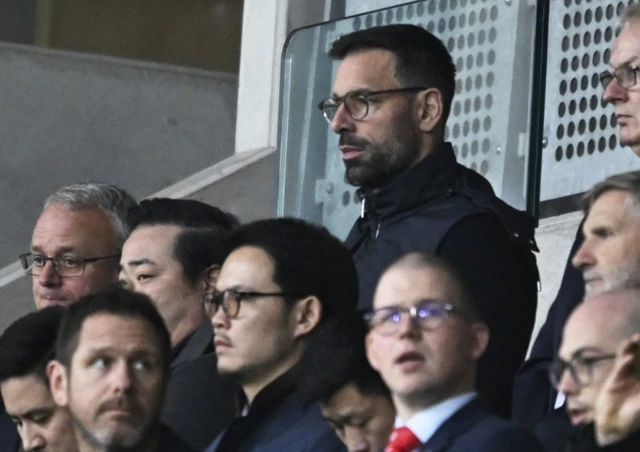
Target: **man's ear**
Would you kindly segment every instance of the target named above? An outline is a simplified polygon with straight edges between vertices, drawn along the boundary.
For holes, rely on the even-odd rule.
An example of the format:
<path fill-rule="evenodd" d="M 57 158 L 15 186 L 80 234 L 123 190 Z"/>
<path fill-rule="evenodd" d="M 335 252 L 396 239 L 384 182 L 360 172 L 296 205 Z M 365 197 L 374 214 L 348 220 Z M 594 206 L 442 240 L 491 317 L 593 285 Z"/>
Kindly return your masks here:
<path fill-rule="evenodd" d="M 490 335 L 488 326 L 482 322 L 475 322 L 470 325 L 472 337 L 472 342 L 471 353 L 473 358 L 477 361 L 484 353 L 487 347 L 489 340 Z"/>
<path fill-rule="evenodd" d="M 321 322 L 322 316 L 322 305 L 319 299 L 315 296 L 309 296 L 296 302 L 294 308 L 295 322 L 294 337 L 298 338 L 311 332 Z"/>
<path fill-rule="evenodd" d="M 429 133 L 433 132 L 439 125 L 443 117 L 444 106 L 443 97 L 441 91 L 435 88 L 430 88 L 419 93 L 416 100 L 417 104 L 418 126 L 421 131 Z"/>
<path fill-rule="evenodd" d="M 212 264 L 205 270 L 204 279 L 203 277 L 204 285 L 204 289 L 206 293 L 212 291 L 219 276 L 221 268 L 221 266 L 217 264 Z"/>
<path fill-rule="evenodd" d="M 56 360 L 48 362 L 46 369 L 51 394 L 54 401 L 58 406 L 65 407 L 68 403 L 68 377 L 67 370 L 63 364 Z"/>

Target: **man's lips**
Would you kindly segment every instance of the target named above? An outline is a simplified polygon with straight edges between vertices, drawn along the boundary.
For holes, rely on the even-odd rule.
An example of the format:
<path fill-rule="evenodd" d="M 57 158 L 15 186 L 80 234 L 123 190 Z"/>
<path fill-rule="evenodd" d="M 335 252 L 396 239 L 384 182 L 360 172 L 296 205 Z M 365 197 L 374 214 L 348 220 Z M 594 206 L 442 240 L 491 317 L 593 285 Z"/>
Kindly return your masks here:
<path fill-rule="evenodd" d="M 228 348 L 231 346 L 229 341 L 226 340 L 221 338 L 216 338 L 213 343 L 216 350 L 217 351 L 220 349 Z"/>
<path fill-rule="evenodd" d="M 399 366 L 402 371 L 409 372 L 415 370 L 421 366 L 424 361 L 424 356 L 417 352 L 413 351 L 409 351 L 403 353 L 395 359 L 394 363 Z"/>
<path fill-rule="evenodd" d="M 584 408 L 571 408 L 567 410 L 572 425 L 576 426 L 577 425 L 585 423 L 587 420 L 586 418 L 588 414 L 588 410 Z"/>
<path fill-rule="evenodd" d="M 343 155 L 343 160 L 349 160 L 358 157 L 364 150 L 360 148 L 354 146 L 342 145 L 339 147 Z"/>

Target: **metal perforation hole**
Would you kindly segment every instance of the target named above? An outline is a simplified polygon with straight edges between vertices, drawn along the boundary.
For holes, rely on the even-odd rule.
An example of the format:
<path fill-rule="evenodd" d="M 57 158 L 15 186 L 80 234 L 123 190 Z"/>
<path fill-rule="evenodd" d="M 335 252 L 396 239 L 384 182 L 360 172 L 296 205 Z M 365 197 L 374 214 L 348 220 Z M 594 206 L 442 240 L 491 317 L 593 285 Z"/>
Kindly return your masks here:
<path fill-rule="evenodd" d="M 576 78 L 572 78 L 570 82 L 570 89 L 571 93 L 575 93 L 577 90 L 578 86 L 578 82 Z"/>
<path fill-rule="evenodd" d="M 403 20 L 404 16 L 404 12 L 403 8 L 398 8 L 396 11 L 396 20 L 399 22 Z"/>
<path fill-rule="evenodd" d="M 449 20 L 449 22 L 448 26 L 450 31 L 454 30 L 456 27 L 456 16 L 452 16 Z"/>
<path fill-rule="evenodd" d="M 453 138 L 458 138 L 460 134 L 460 125 L 458 124 L 454 124 L 452 131 Z"/>
<path fill-rule="evenodd" d="M 614 113 L 610 117 L 610 125 L 613 129 L 614 128 L 617 126 L 617 119 Z"/>
<path fill-rule="evenodd" d="M 447 40 L 447 49 L 450 53 L 454 51 L 455 49 L 455 39 L 452 37 Z"/>
<path fill-rule="evenodd" d="M 468 55 L 466 59 L 466 64 L 465 68 L 468 70 L 473 68 L 474 59 L 472 55 Z"/>
<path fill-rule="evenodd" d="M 361 19 L 360 17 L 356 17 L 353 22 L 353 29 L 356 30 L 356 31 L 361 29 Z"/>
<path fill-rule="evenodd" d="M 579 34 L 575 34 L 572 41 L 573 49 L 577 49 L 580 47 L 581 43 L 581 38 Z"/>
<path fill-rule="evenodd" d="M 476 96 L 474 100 L 474 104 L 473 106 L 474 112 L 479 112 L 482 107 L 482 101 L 480 97 L 478 96 Z"/>
<path fill-rule="evenodd" d="M 602 115 L 600 118 L 599 125 L 600 129 L 603 130 L 607 128 L 608 119 L 606 115 Z"/>
<path fill-rule="evenodd" d="M 460 79 L 457 79 L 456 82 L 456 94 L 460 94 L 462 90 L 462 83 Z M 459 69 L 457 66 L 456 67 Z"/>
<path fill-rule="evenodd" d="M 566 149 L 566 153 L 565 154 L 567 159 L 571 159 L 573 157 L 574 151 L 574 146 L 571 144 L 569 144 Z"/>
<path fill-rule="evenodd" d="M 486 86 L 490 88 L 492 87 L 494 83 L 495 77 L 493 72 L 489 72 L 486 77 Z"/>
<path fill-rule="evenodd" d="M 606 9 L 606 17 L 609 21 L 610 20 L 613 18 L 614 13 L 614 9 L 613 5 L 608 5 Z"/>
<path fill-rule="evenodd" d="M 577 71 L 579 67 L 580 63 L 579 57 L 578 56 L 574 56 L 572 59 L 571 63 L 571 67 L 573 71 Z"/>
<path fill-rule="evenodd" d="M 466 99 L 464 103 L 464 110 L 465 114 L 469 114 L 471 109 L 471 103 L 470 99 Z"/>
<path fill-rule="evenodd" d="M 594 32 L 594 44 L 599 44 L 602 39 L 602 33 L 599 29 Z"/>
<path fill-rule="evenodd" d="M 583 91 L 587 90 L 589 86 L 589 79 L 586 75 L 581 78 L 581 84 L 580 82 L 581 90 Z"/>
<path fill-rule="evenodd" d="M 487 55 L 487 61 L 489 65 L 493 65 L 495 62 L 496 58 L 496 54 L 494 50 L 490 50 Z"/>
<path fill-rule="evenodd" d="M 583 0 L 575 0 L 575 4 L 578 5 L 580 5 L 582 1 Z M 591 0 L 587 0 L 589 1 Z"/>
<path fill-rule="evenodd" d="M 462 146 L 462 151 L 461 155 L 463 159 L 466 159 L 468 155 L 469 149 L 467 143 L 464 143 Z"/>
<path fill-rule="evenodd" d="M 427 26 L 427 30 L 428 30 L 433 33 L 434 31 L 435 33 L 435 22 L 431 21 L 430 20 Z M 455 41 L 452 37 L 451 40 L 451 42 L 452 40 L 455 46 Z M 453 47 L 450 49 L 453 50 Z"/>
<path fill-rule="evenodd" d="M 445 130 L 444 137 L 445 141 L 448 141 L 450 138 L 450 129 L 448 125 L 445 125 Z"/>
<path fill-rule="evenodd" d="M 428 11 L 430 15 L 431 15 L 435 14 L 436 10 L 436 2 L 434 1 L 432 1 L 428 3 Z"/>
<path fill-rule="evenodd" d="M 601 7 L 597 7 L 595 11 L 595 18 L 597 22 L 600 22 L 602 20 L 603 16 L 603 10 Z"/>
<path fill-rule="evenodd" d="M 584 35 L 583 38 L 583 42 L 585 47 L 587 47 L 590 45 L 591 41 L 591 33 L 587 31 Z"/>
<path fill-rule="evenodd" d="M 479 18 L 481 24 L 485 23 L 487 19 L 487 10 L 484 8 L 480 9 Z"/>
<path fill-rule="evenodd" d="M 599 83 L 599 79 L 598 74 L 593 74 L 591 80 L 591 86 L 594 90 L 595 89 L 598 87 Z"/>
<path fill-rule="evenodd" d="M 582 21 L 582 15 L 579 11 L 575 13 L 574 20 L 574 26 L 578 27 L 581 25 Z"/>
<path fill-rule="evenodd" d="M 598 150 L 599 152 L 603 152 L 605 151 L 607 146 L 607 142 L 605 138 L 603 137 L 601 137 L 598 141 Z"/>
<path fill-rule="evenodd" d="M 455 64 L 457 69 L 459 70 L 463 68 L 463 61 L 462 57 L 457 58 L 457 59 Z"/>
<path fill-rule="evenodd" d="M 596 110 L 598 107 L 598 98 L 596 95 L 592 95 L 590 99 L 590 109 L 592 110 Z"/>
<path fill-rule="evenodd" d="M 367 28 L 371 28 L 373 25 L 373 18 L 371 15 L 367 15 L 365 18 L 365 27 Z"/>
<path fill-rule="evenodd" d="M 567 36 L 565 36 L 562 40 L 562 51 L 565 52 L 568 50 L 569 50 L 570 44 L 570 38 Z"/>
<path fill-rule="evenodd" d="M 590 58 L 588 54 L 584 54 L 582 60 L 582 66 L 585 70 L 586 69 L 589 67 L 590 63 Z M 588 85 L 588 80 L 587 83 Z"/>
<path fill-rule="evenodd" d="M 465 83 L 465 88 L 467 92 L 471 91 L 473 85 L 473 81 L 471 77 L 470 76 L 466 78 Z"/>
<path fill-rule="evenodd" d="M 564 117 L 564 115 L 566 111 L 566 106 L 564 102 L 561 102 L 558 107 L 558 115 L 560 118 Z"/>
<path fill-rule="evenodd" d="M 569 138 L 573 137 L 573 136 L 575 132 L 575 124 L 572 122 L 570 122 L 567 127 L 567 135 Z"/>
<path fill-rule="evenodd" d="M 592 117 L 589 121 L 589 130 L 591 133 L 595 132 L 595 131 L 597 127 L 597 122 L 596 118 Z"/>
<path fill-rule="evenodd" d="M 476 162 L 472 162 L 470 166 L 470 167 L 472 170 L 477 172 L 477 166 Z"/>
<path fill-rule="evenodd" d="M 479 45 L 483 45 L 485 41 L 486 37 L 486 32 L 483 30 L 481 30 L 478 34 L 478 43 Z"/>
<path fill-rule="evenodd" d="M 456 117 L 460 115 L 461 110 L 461 106 L 459 101 L 455 101 L 454 104 L 453 112 Z"/>
<path fill-rule="evenodd" d="M 487 116 L 484 120 L 483 123 L 483 127 L 484 131 L 489 131 L 491 127 L 491 117 Z"/>
<path fill-rule="evenodd" d="M 350 193 L 347 191 L 345 191 L 342 196 L 342 202 L 343 206 L 347 206 L 349 203 L 351 199 Z"/>
<path fill-rule="evenodd" d="M 566 80 L 562 80 L 560 83 L 559 87 L 559 91 L 561 95 L 564 95 L 566 93 L 567 89 L 567 84 Z"/>
<path fill-rule="evenodd" d="M 569 14 L 565 14 L 565 15 L 563 18 L 563 26 L 565 30 L 568 30 L 571 26 L 571 18 Z"/>
<path fill-rule="evenodd" d="M 566 7 L 569 7 L 571 4 L 571 0 L 564 0 L 564 3 Z"/>
<path fill-rule="evenodd" d="M 564 125 L 562 124 L 560 124 L 557 129 L 557 133 L 556 135 L 559 140 L 563 139 L 564 135 Z"/>
<path fill-rule="evenodd" d="M 439 7 L 440 12 L 442 12 L 446 11 L 447 7 L 447 0 L 440 0 Z"/>
<path fill-rule="evenodd" d="M 608 27 L 605 29 L 604 38 L 605 36 L 605 41 L 609 42 L 612 39 L 613 35 L 613 31 L 612 27 Z"/>
<path fill-rule="evenodd" d="M 466 13 L 465 15 L 464 13 L 460 15 L 459 22 L 460 28 L 462 28 L 466 26 Z"/>
<path fill-rule="evenodd" d="M 407 6 L 407 19 L 411 19 L 412 18 L 414 13 L 414 9 L 412 4 L 411 4 Z"/>
<path fill-rule="evenodd" d="M 557 162 L 560 162 L 562 160 L 563 156 L 563 150 L 561 146 L 558 146 L 556 149 L 555 154 L 555 158 Z"/>
<path fill-rule="evenodd" d="M 610 49 L 606 49 L 604 52 L 603 57 L 603 61 L 606 65 L 607 64 L 609 63 L 610 55 Z"/>
<path fill-rule="evenodd" d="M 463 50 L 464 49 L 465 41 L 464 36 L 460 35 L 458 38 L 457 42 L 457 46 L 459 50 Z"/>
<path fill-rule="evenodd" d="M 591 23 L 593 16 L 593 14 L 591 10 L 589 8 L 585 13 L 584 17 L 584 21 L 585 25 L 587 25 Z"/>
<path fill-rule="evenodd" d="M 569 113 L 571 115 L 575 114 L 577 106 L 576 102 L 575 100 L 571 100 L 569 103 L 569 109 L 568 107 Z"/>
<path fill-rule="evenodd" d="M 489 41 L 490 43 L 494 43 L 496 41 L 497 37 L 497 32 L 496 28 L 492 27 L 489 31 Z"/>
<path fill-rule="evenodd" d="M 443 33 L 446 29 L 446 22 L 444 18 L 441 18 L 438 22 L 438 29 L 439 33 Z"/>
<path fill-rule="evenodd" d="M 455 155 L 457 159 L 459 155 L 459 151 L 457 146 L 455 145 L 453 146 L 454 154 Z"/>
<path fill-rule="evenodd" d="M 387 24 L 391 24 L 393 21 L 393 12 L 392 10 L 388 10 L 386 13 L 386 22 Z"/>
<path fill-rule="evenodd" d="M 482 175 L 486 175 L 488 173 L 489 165 L 487 160 L 483 160 L 481 163 L 480 167 L 480 171 Z"/>
<path fill-rule="evenodd" d="M 480 122 L 477 118 L 473 120 L 472 126 L 472 130 L 474 134 L 477 134 L 479 132 L 480 128 Z"/>
<path fill-rule="evenodd" d="M 493 6 L 490 11 L 490 19 L 495 22 L 498 17 L 498 10 L 497 6 Z"/>
<path fill-rule="evenodd" d="M 485 155 L 486 154 L 490 151 L 490 145 L 491 147 L 490 140 L 487 138 L 485 138 L 482 143 L 482 151 Z"/>
<path fill-rule="evenodd" d="M 616 9 L 616 15 L 619 16 L 624 8 L 625 8 L 625 6 L 624 2 L 619 2 Z"/>
<path fill-rule="evenodd" d="M 471 11 L 469 15 L 469 25 L 472 26 L 474 25 L 477 19 L 477 15 L 475 11 Z"/>
<path fill-rule="evenodd" d="M 475 36 L 473 33 L 469 33 L 467 37 L 467 44 L 469 48 L 473 47 L 475 44 Z"/>
<path fill-rule="evenodd" d="M 576 153 L 577 157 L 581 157 L 584 155 L 585 147 L 584 142 L 579 142 L 576 149 Z"/>
<path fill-rule="evenodd" d="M 588 104 L 587 99 L 583 97 L 583 98 L 580 99 L 579 105 L 579 109 L 581 113 L 584 113 L 587 109 Z"/>
<path fill-rule="evenodd" d="M 468 136 L 470 129 L 470 125 L 469 121 L 465 121 L 463 124 L 462 130 L 463 132 L 463 136 Z"/>
<path fill-rule="evenodd" d="M 595 141 L 596 140 L 592 139 L 588 141 L 587 148 L 587 153 L 590 155 L 592 155 L 595 151 L 596 146 Z"/>
<path fill-rule="evenodd" d="M 563 58 L 561 62 L 560 68 L 562 73 L 566 73 L 568 70 L 568 60 L 565 58 Z"/>
<path fill-rule="evenodd" d="M 381 12 L 376 15 L 376 25 L 378 26 L 382 26 L 384 22 L 383 14 Z"/>
<path fill-rule="evenodd" d="M 471 144 L 471 151 L 472 155 L 477 155 L 479 149 L 479 145 L 478 141 L 474 140 L 473 140 Z"/>
<path fill-rule="evenodd" d="M 602 98 L 600 98 L 600 102 L 599 102 L 601 110 L 602 109 L 603 109 L 607 106 L 607 102 Z"/>
<path fill-rule="evenodd" d="M 418 17 L 422 17 L 423 16 L 425 11 L 425 7 L 423 3 L 419 3 L 416 9 L 416 13 Z"/>
<path fill-rule="evenodd" d="M 488 94 L 485 98 L 485 108 L 488 109 L 486 110 L 491 109 L 493 102 L 493 96 L 490 94 Z"/>
<path fill-rule="evenodd" d="M 578 126 L 578 132 L 581 136 L 582 135 L 585 133 L 586 129 L 586 121 L 583 119 L 579 121 Z"/>
<path fill-rule="evenodd" d="M 617 138 L 615 134 L 614 134 L 610 136 L 609 141 L 609 147 L 611 150 L 615 150 L 617 146 Z"/>

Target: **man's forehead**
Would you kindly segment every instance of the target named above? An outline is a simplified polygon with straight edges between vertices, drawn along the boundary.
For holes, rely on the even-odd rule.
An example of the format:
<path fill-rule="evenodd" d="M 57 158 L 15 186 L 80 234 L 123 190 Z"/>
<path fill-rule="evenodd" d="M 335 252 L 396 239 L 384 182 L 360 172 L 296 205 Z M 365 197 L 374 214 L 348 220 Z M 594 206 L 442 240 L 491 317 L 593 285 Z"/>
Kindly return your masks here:
<path fill-rule="evenodd" d="M 423 299 L 433 299 L 442 300 L 447 299 L 449 279 L 443 272 L 438 269 L 431 267 L 413 268 L 397 267 L 390 269 L 384 273 L 377 288 L 374 300 L 374 307 L 378 308 L 395 305 L 411 305 Z"/>
<path fill-rule="evenodd" d="M 616 39 L 614 44 L 609 63 L 612 68 L 617 68 L 625 64 L 630 64 L 637 65 L 640 61 L 640 22 L 631 22 L 623 27 L 619 35 Z"/>
<path fill-rule="evenodd" d="M 21 416 L 31 411 L 42 409 L 56 408 L 49 390 L 42 377 L 31 374 L 23 377 L 16 377 L 3 381 L 0 385 L 0 390 L 8 413 L 15 416 Z"/>
<path fill-rule="evenodd" d="M 258 283 L 268 283 L 273 281 L 273 275 L 275 266 L 275 262 L 267 252 L 261 248 L 253 246 L 243 246 L 233 251 L 223 263 L 216 285 L 219 289 L 223 290 L 232 286 L 241 285 L 251 286 Z"/>
<path fill-rule="evenodd" d="M 86 352 L 111 350 L 132 353 L 138 353 L 142 351 L 154 351 L 158 348 L 156 335 L 151 325 L 143 318 L 136 316 L 122 316 L 105 313 L 96 313 L 86 318 L 83 323 L 79 332 L 78 349 L 82 349 Z"/>
<path fill-rule="evenodd" d="M 623 190 L 611 189 L 599 196 L 594 202 L 590 209 L 585 222 L 585 227 L 592 223 L 602 220 L 610 221 L 617 218 L 631 217 L 629 192 Z"/>
<path fill-rule="evenodd" d="M 380 49 L 368 49 L 351 53 L 339 62 L 334 79 L 332 91 L 334 95 L 341 96 L 350 91 L 361 89 L 368 89 L 372 90 L 385 89 L 399 87 L 400 83 L 395 76 L 396 66 L 396 57 L 392 52 Z"/>

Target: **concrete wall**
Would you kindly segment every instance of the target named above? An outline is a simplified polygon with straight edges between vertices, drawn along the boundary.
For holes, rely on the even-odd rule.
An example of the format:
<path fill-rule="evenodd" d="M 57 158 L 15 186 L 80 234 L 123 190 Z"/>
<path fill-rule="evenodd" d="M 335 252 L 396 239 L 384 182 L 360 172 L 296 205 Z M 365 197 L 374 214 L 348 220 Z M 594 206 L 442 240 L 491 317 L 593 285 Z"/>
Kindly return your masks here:
<path fill-rule="evenodd" d="M 86 181 L 110 182 L 122 186 L 138 198 L 147 196 L 233 154 L 238 77 L 226 74 L 36 48 L 12 44 L 0 44 L 0 219 L 0 268 L 16 260 L 18 254 L 28 249 L 32 228 L 46 196 L 65 184 Z"/>

